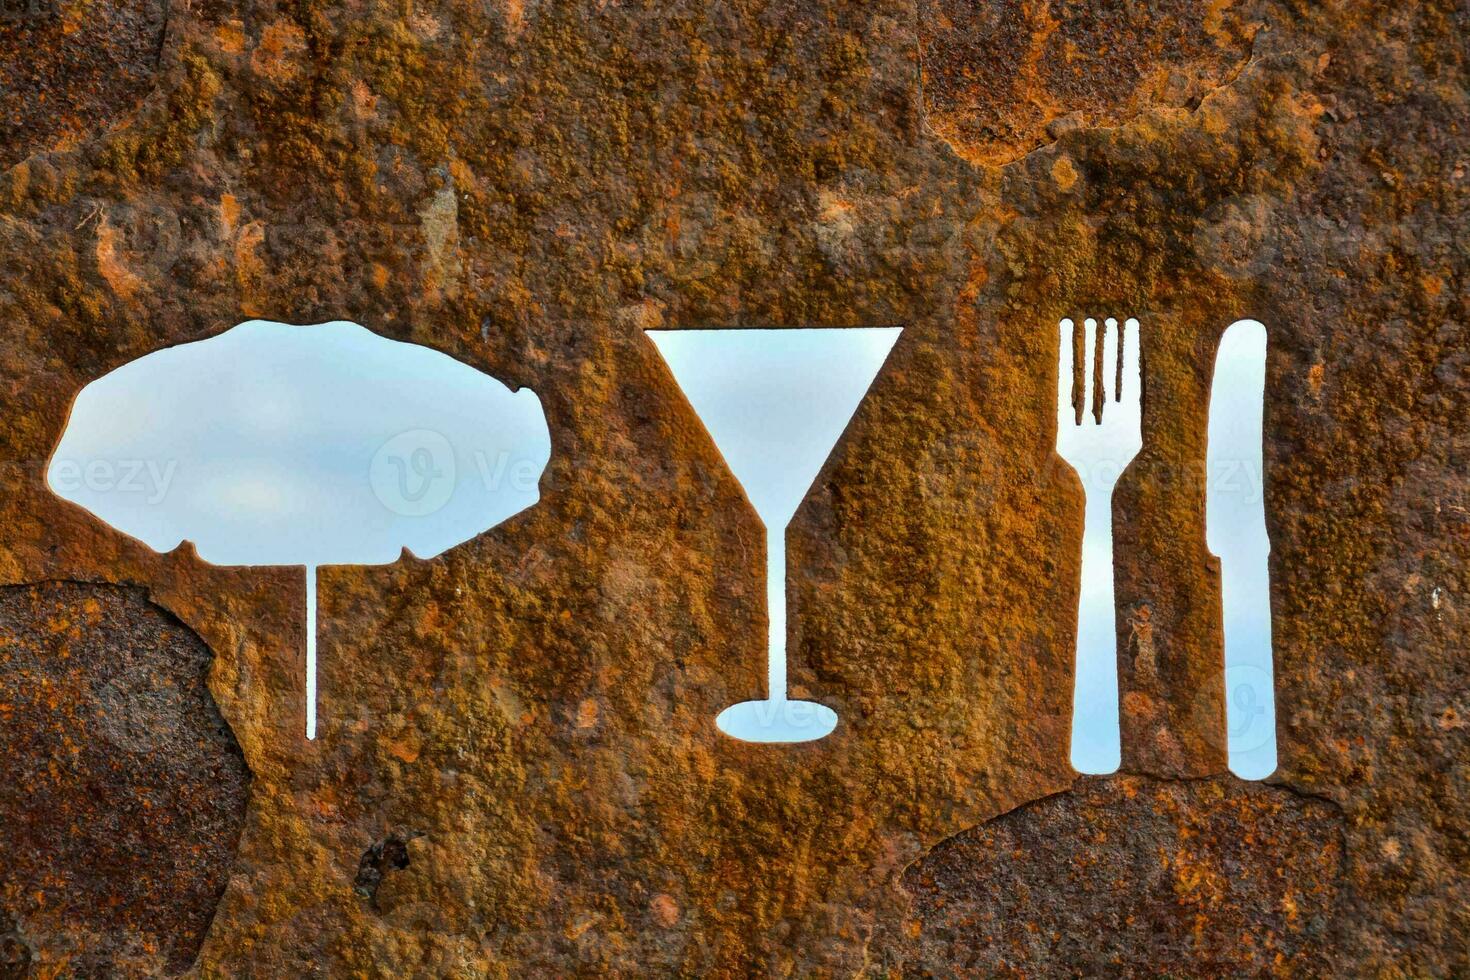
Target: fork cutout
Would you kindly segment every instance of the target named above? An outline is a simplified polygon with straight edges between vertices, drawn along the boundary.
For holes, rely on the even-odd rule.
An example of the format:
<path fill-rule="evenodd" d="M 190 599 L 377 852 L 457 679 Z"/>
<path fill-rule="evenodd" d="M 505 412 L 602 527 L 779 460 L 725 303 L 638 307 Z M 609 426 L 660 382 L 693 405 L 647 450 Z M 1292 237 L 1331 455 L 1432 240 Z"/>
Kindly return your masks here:
<path fill-rule="evenodd" d="M 1079 474 L 1086 498 L 1082 556 L 1070 764 L 1079 772 L 1095 774 L 1114 772 L 1122 761 L 1119 727 L 1117 622 L 1114 592 L 1112 494 L 1120 475 L 1141 448 L 1141 390 L 1139 320 L 1086 319 L 1079 325 L 1069 318 L 1060 321 L 1057 415 L 1057 453 Z"/>

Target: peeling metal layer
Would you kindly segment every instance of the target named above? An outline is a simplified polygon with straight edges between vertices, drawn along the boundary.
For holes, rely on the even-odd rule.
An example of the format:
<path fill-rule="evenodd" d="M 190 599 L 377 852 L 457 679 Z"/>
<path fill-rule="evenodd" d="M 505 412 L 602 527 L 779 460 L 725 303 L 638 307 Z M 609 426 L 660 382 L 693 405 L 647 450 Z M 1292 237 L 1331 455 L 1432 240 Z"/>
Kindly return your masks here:
<path fill-rule="evenodd" d="M 903 886 L 913 897 L 906 976 L 1050 976 L 1219 976 L 1312 975 L 1327 958 L 1334 931 L 1343 860 L 1342 815 L 1334 805 L 1275 787 L 1225 777 L 1180 782 L 1123 776 L 1080 780 L 1072 790 L 1033 803 L 938 844 L 903 873 Z"/>
<path fill-rule="evenodd" d="M 26 976 L 31 961 L 45 965 L 38 976 L 110 976 L 178 973 L 193 962 L 228 880 L 245 815 L 250 779 L 240 751 L 204 683 L 211 655 L 196 635 L 133 589 L 59 582 L 0 589 L 0 935 L 0 953 L 12 976 Z"/>

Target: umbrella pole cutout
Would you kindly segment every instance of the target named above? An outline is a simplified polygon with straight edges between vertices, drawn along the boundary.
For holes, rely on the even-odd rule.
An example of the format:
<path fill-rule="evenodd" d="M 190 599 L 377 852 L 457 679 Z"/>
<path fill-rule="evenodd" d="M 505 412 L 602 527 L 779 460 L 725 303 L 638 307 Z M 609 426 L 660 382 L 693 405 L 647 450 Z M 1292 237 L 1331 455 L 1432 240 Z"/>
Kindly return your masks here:
<path fill-rule="evenodd" d="M 316 736 L 317 666 L 317 640 L 316 631 L 317 611 L 316 566 L 305 566 L 306 610 L 305 618 L 306 640 L 306 712 L 305 733 L 307 740 L 314 740 Z"/>

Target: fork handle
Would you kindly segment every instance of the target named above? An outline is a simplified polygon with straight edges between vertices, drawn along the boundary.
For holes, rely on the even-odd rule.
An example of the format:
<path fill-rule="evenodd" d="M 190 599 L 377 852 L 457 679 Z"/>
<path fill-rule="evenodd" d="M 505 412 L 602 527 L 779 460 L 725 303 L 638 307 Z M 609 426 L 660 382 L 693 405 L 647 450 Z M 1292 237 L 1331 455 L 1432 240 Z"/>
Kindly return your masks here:
<path fill-rule="evenodd" d="M 1082 553 L 1071 749 L 1071 764 L 1078 772 L 1093 774 L 1109 773 L 1117 770 L 1121 760 L 1119 717 L 1112 522 L 1112 494 L 1115 484 L 1087 487 Z"/>

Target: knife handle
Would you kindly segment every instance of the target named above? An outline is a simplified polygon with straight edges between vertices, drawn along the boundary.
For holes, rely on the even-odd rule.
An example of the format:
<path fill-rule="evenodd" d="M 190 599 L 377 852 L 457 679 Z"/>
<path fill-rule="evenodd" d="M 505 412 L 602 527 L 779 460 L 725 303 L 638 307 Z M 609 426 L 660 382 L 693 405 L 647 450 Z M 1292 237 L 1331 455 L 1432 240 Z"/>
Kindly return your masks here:
<path fill-rule="evenodd" d="M 1263 549 L 1239 548 L 1221 559 L 1221 595 L 1224 642 L 1225 688 L 1229 767 L 1241 779 L 1262 779 L 1275 770 L 1277 763 L 1273 682 L 1273 660 L 1269 574 L 1269 547 Z"/>

